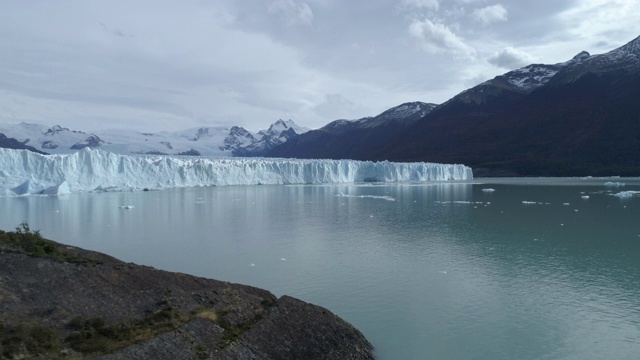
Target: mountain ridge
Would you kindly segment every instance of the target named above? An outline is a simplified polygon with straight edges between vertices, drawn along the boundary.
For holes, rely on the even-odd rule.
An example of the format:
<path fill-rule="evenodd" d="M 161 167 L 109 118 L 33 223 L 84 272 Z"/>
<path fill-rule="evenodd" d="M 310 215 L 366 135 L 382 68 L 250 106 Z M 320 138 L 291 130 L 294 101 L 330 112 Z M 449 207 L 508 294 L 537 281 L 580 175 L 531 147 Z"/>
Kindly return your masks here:
<path fill-rule="evenodd" d="M 232 156 L 260 156 L 266 151 L 290 138 L 309 130 L 296 124 L 291 120 L 286 121 L 279 119 L 266 130 L 253 133 L 239 126 L 214 126 L 194 128 L 178 131 L 142 132 L 123 129 L 111 129 L 94 132 L 74 130 L 58 125 L 50 126 L 23 122 L 11 125 L 0 125 L 0 133 L 6 137 L 40 152 L 67 154 L 86 147 L 103 149 L 120 154 L 192 155 L 199 155 L 223 157 Z"/>
<path fill-rule="evenodd" d="M 640 159 L 633 154 L 640 143 L 640 102 L 636 96 L 640 91 L 640 36 L 622 46 L 603 54 L 595 55 L 582 51 L 566 62 L 553 64 L 532 64 L 502 74 L 458 94 L 402 129 L 380 137 L 367 137 L 367 132 L 356 128 L 357 121 L 337 120 L 316 131 L 309 132 L 273 149 L 269 156 L 314 158 L 326 156 L 330 158 L 348 158 L 361 160 L 406 162 L 421 161 L 452 164 L 460 163 L 473 167 L 475 176 L 537 176 L 640 175 Z M 332 145 L 341 141 L 346 144 Z"/>
<path fill-rule="evenodd" d="M 367 117 L 355 120 L 335 120 L 317 130 L 312 130 L 297 136 L 273 148 L 267 155 L 271 157 L 290 157 L 313 158 L 367 160 L 367 153 L 372 151 L 371 145 L 390 138 L 434 109 L 436 105 L 431 103 L 415 102 L 408 102 L 389 109 L 374 117 Z"/>
<path fill-rule="evenodd" d="M 640 161 L 633 153 L 634 146 L 640 145 L 640 106 L 636 96 L 640 91 L 640 67 L 637 61 L 640 57 L 639 37 L 629 43 L 604 54 L 589 56 L 585 51 L 569 61 L 542 85 L 525 94 L 517 94 L 512 91 L 481 104 L 463 104 L 450 100 L 448 105 L 436 108 L 411 127 L 384 144 L 378 144 L 377 151 L 371 154 L 372 159 L 388 159 L 394 161 L 415 161 L 460 162 L 472 167 L 476 176 L 539 176 L 640 175 Z"/>

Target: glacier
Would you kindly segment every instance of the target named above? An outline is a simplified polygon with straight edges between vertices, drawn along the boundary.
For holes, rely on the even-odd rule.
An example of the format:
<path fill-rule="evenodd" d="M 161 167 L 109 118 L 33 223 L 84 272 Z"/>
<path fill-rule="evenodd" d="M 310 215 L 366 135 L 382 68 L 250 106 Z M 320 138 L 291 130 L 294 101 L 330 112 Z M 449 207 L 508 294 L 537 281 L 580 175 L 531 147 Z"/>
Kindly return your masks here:
<path fill-rule="evenodd" d="M 207 186 L 275 184 L 321 184 L 367 182 L 420 182 L 473 179 L 472 169 L 466 166 L 426 163 L 403 163 L 342 160 L 305 160 L 293 159 L 181 157 L 158 155 L 121 155 L 97 149 L 85 148 L 73 154 L 42 155 L 25 150 L 0 149 L 0 196 L 43 194 L 56 195 L 92 191 L 117 191 Z"/>

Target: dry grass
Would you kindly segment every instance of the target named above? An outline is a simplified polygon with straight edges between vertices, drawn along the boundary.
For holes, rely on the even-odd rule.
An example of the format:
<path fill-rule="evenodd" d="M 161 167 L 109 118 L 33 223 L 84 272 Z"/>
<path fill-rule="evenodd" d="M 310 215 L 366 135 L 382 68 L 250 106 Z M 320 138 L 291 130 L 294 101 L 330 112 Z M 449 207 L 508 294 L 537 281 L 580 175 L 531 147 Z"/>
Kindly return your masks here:
<path fill-rule="evenodd" d="M 210 320 L 214 322 L 217 322 L 218 318 L 218 316 L 216 312 L 212 310 L 204 310 L 197 312 L 195 316 L 198 318 L 201 318 Z"/>

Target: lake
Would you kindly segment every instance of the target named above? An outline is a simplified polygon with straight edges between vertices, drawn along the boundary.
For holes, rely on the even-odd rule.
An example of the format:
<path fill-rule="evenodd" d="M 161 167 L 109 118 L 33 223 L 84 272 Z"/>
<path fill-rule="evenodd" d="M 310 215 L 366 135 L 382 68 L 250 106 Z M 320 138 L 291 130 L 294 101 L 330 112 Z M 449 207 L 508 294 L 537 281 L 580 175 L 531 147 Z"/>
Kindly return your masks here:
<path fill-rule="evenodd" d="M 55 197 L 40 196 L 0 198 L 0 229 L 11 230 L 24 221 L 50 239 L 109 254 L 129 262 L 270 289 L 276 295 L 287 294 L 327 308 L 359 328 L 376 348 L 378 359 L 637 359 L 640 353 L 640 197 L 619 198 L 612 193 L 640 190 L 639 179 L 479 179 L 467 182 L 419 184 L 379 184 L 307 186 L 245 186 L 188 188 L 146 192 L 86 193 Z M 620 187 L 605 187 L 607 181 L 626 183 Z"/>

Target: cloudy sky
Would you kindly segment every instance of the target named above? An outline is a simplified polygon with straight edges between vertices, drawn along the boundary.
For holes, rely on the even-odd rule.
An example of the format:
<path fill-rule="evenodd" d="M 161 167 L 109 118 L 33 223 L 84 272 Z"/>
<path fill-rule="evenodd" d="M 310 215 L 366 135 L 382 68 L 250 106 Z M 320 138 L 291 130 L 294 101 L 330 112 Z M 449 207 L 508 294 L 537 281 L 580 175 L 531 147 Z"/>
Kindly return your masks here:
<path fill-rule="evenodd" d="M 279 118 L 288 119 L 314 129 L 338 118 L 353 119 L 377 114 L 402 102 L 417 101 L 441 103 L 463 90 L 502 73 L 532 63 L 555 63 L 565 61 L 584 49 L 594 55 L 617 48 L 640 35 L 640 0 L 535 0 L 218 0 L 214 1 L 178 0 L 95 0 L 0 0 L 0 123 L 33 122 L 85 130 L 124 128 L 151 131 L 222 125 L 239 125 L 253 131 L 264 128 Z"/>

